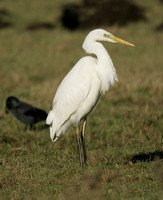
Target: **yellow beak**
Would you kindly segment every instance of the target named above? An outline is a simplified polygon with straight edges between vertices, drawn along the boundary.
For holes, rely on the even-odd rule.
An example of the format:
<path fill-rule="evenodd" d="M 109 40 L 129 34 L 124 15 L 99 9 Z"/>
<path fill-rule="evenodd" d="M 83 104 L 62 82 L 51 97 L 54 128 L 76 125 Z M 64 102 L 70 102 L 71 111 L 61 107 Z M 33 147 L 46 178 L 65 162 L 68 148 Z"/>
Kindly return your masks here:
<path fill-rule="evenodd" d="M 113 35 L 109 35 L 105 34 L 104 36 L 109 38 L 112 39 L 112 40 L 122 44 L 131 46 L 135 46 L 135 45 L 131 43 L 117 37 Z"/>

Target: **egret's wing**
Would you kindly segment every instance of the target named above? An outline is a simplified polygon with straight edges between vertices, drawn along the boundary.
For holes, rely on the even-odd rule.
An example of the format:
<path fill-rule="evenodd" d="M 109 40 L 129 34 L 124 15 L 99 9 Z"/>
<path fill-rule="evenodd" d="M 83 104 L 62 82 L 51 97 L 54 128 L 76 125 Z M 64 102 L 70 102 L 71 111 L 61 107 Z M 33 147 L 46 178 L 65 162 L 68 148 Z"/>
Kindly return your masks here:
<path fill-rule="evenodd" d="M 88 64 L 84 60 L 80 60 L 72 69 L 63 80 L 60 85 L 56 93 L 53 103 L 53 110 L 54 114 L 53 121 L 53 125 L 57 131 L 64 122 L 68 120 L 73 113 L 80 107 L 87 97 L 89 93 L 91 85 L 91 81 L 92 73 L 94 73 L 94 71 L 92 67 L 86 65 Z"/>

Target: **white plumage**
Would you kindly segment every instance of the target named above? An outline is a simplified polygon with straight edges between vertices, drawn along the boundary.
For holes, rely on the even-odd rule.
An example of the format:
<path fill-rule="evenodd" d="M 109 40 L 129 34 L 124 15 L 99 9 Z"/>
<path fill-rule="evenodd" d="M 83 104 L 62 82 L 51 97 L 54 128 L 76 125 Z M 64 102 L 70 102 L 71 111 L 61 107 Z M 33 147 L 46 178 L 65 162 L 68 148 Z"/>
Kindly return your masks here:
<path fill-rule="evenodd" d="M 114 84 L 114 82 L 118 80 L 115 68 L 110 57 L 108 53 L 102 44 L 97 41 L 118 42 L 133 46 L 132 44 L 118 38 L 114 36 L 110 33 L 101 29 L 97 29 L 90 32 L 86 38 L 82 46 L 85 51 L 89 54 L 94 54 L 97 58 L 89 56 L 84 57 L 80 59 L 62 81 L 58 88 L 53 101 L 52 108 L 48 115 L 46 122 L 50 127 L 50 136 L 52 141 L 56 141 L 68 128 L 69 126 L 73 125 L 78 127 L 81 120 L 86 118 L 87 116 L 92 110 L 96 104 L 99 98 L 101 93 L 105 93 L 109 88 L 109 86 Z"/>

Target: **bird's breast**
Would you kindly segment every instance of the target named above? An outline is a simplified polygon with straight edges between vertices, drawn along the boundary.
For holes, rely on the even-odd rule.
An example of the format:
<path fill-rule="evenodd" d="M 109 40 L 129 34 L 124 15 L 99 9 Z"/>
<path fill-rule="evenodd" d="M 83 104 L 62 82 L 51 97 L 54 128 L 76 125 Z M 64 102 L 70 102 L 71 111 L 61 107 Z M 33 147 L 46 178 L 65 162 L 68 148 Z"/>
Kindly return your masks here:
<path fill-rule="evenodd" d="M 100 90 L 101 84 L 97 76 L 95 74 L 93 78 L 93 80 L 92 78 L 90 89 L 86 99 L 85 100 L 80 106 L 76 112 L 72 115 L 73 124 L 78 124 L 80 121 L 81 120 L 91 112 L 97 103 L 100 96 Z"/>

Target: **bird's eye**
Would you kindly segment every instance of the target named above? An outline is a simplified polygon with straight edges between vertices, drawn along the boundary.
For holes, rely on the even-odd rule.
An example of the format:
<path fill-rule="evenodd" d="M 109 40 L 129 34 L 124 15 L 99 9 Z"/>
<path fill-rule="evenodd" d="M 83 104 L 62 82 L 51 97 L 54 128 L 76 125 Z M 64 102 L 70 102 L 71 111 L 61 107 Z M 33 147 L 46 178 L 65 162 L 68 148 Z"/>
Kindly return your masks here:
<path fill-rule="evenodd" d="M 104 37 L 109 38 L 110 35 L 108 34 L 103 34 Z"/>

